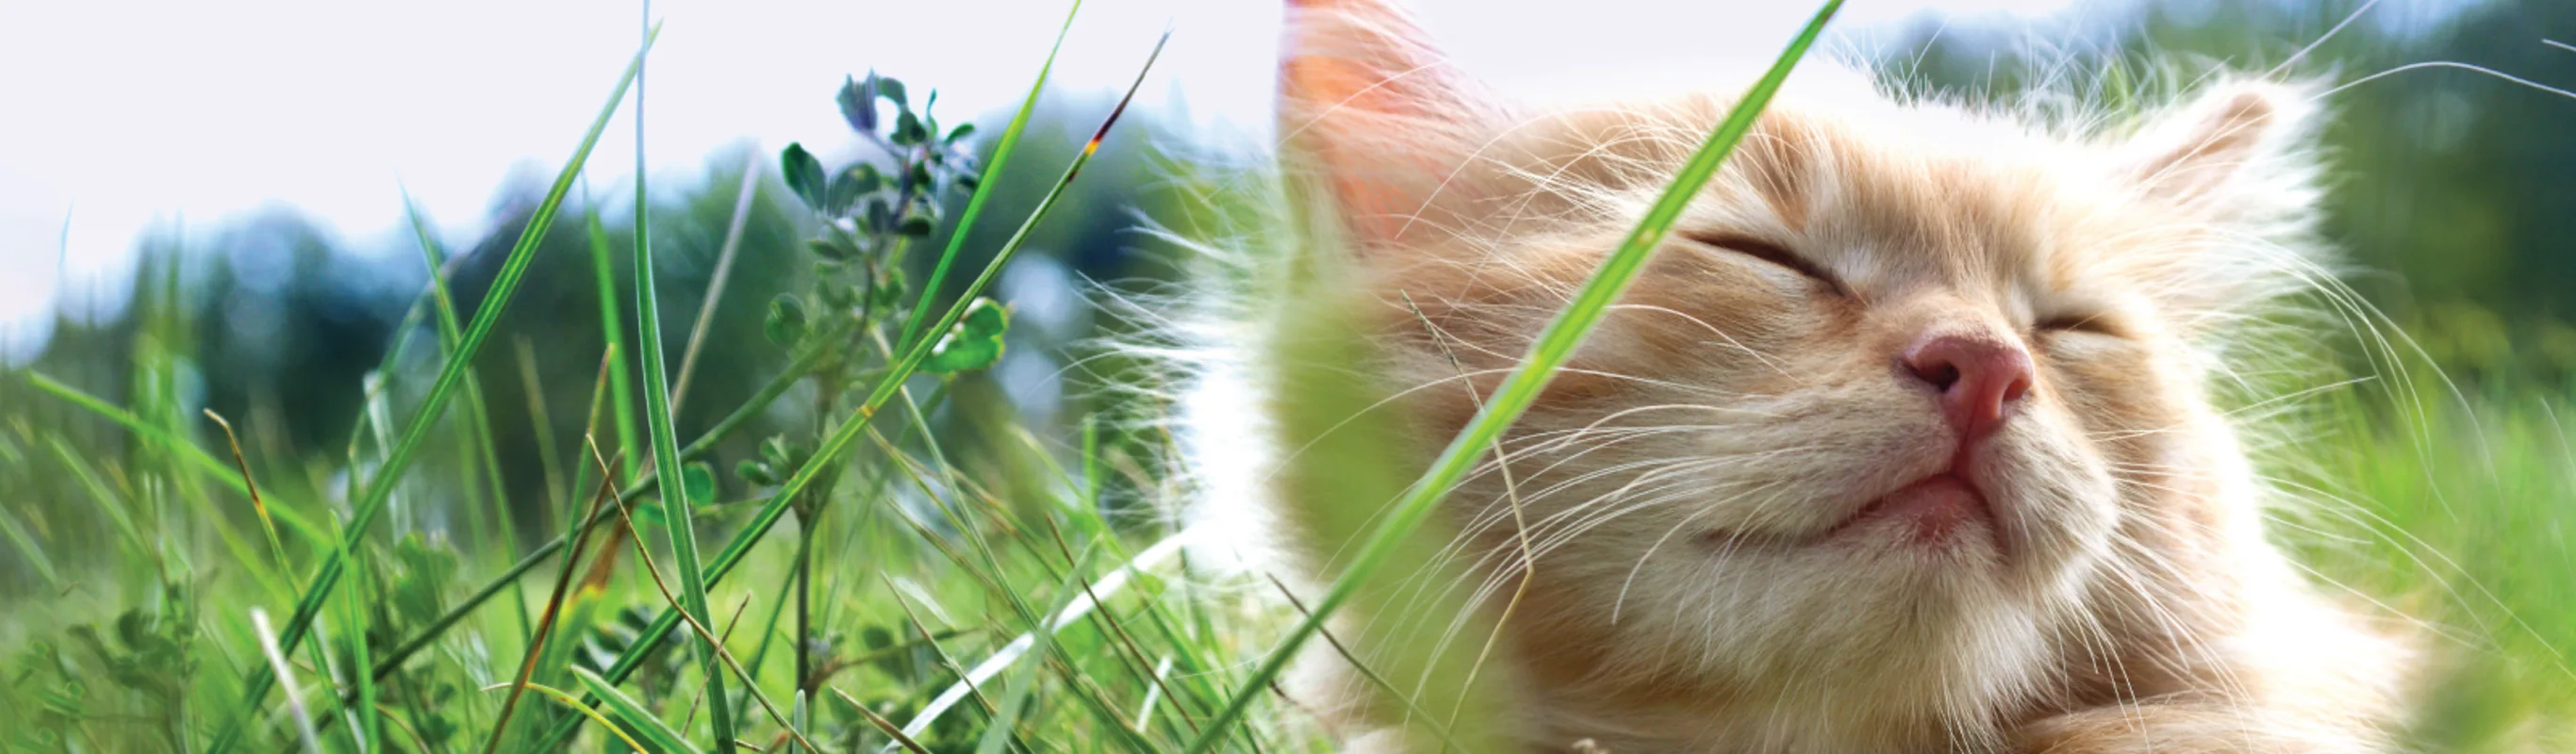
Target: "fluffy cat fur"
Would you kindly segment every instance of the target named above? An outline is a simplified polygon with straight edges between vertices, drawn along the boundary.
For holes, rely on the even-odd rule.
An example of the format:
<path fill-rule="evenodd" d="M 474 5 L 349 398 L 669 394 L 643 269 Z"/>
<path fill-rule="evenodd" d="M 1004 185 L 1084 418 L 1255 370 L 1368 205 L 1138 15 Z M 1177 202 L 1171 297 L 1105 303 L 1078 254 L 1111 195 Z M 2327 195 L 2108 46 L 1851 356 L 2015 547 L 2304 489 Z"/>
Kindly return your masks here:
<path fill-rule="evenodd" d="M 1777 752 L 2377 752 L 2389 747 L 2408 648 L 2314 590 L 2265 536 L 2260 487 L 2230 420 L 2208 401 L 2245 329 L 2321 276 L 2311 89 L 2252 78 L 2221 79 L 2125 128 L 1884 96 L 1825 71 L 1794 78 L 1688 213 L 1651 266 L 1476 475 L 1447 497 L 1440 521 L 1456 539 L 1435 557 L 1467 578 L 1449 589 L 1489 616 L 1511 604 L 1491 664 L 1511 744 L 1530 750 Z M 1412 469 L 1437 453 L 1730 106 L 1736 87 L 1585 107 L 1531 107 L 1485 91 L 1446 62 L 1398 9 L 1377 0 L 1291 2 L 1281 93 L 1282 162 L 1306 220 L 1305 278 L 1256 329 L 1243 370 L 1204 382 L 1197 399 L 1256 409 L 1239 427 L 1203 421 L 1241 412 L 1193 406 L 1201 446 L 1303 448 L 1332 438 L 1277 416 L 1307 403 L 1275 378 L 1282 331 L 1331 311 L 1352 319 L 1370 347 L 1341 373 L 1387 396 Z M 1203 471 L 1220 485 L 1194 517 L 1268 527 L 1292 567 L 1321 582 L 1346 541 L 1320 541 L 1301 522 L 1328 506 L 1366 504 L 1253 481 L 1292 475 L 1300 454 L 1224 452 Z M 2027 383 L 2005 394 L 2001 418 L 1974 433 L 1946 416 L 1943 389 L 1908 368 L 1909 349 L 1934 337 L 1965 338 L 2027 361 Z M 1320 657 L 1295 693 L 1359 748 L 1413 748 L 1404 713 Z M 1945 468 L 1977 489 L 1984 509 L 1935 537 L 1866 510 Z M 1353 615 L 1356 620 L 1450 625 L 1436 616 Z"/>

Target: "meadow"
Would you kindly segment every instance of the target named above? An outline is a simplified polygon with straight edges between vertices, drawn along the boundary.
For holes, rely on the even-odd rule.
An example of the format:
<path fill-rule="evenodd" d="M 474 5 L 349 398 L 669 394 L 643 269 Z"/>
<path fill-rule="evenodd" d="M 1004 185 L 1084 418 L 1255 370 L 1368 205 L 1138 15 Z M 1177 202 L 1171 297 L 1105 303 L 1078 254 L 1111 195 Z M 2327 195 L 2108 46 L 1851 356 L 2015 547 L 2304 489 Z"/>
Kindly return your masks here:
<path fill-rule="evenodd" d="M 1817 33 L 1813 26 L 1680 176 L 1447 453 L 1427 468 L 1355 469 L 1404 482 L 1343 585 L 1284 610 L 1276 587 L 1197 566 L 1166 506 L 1195 493 L 1168 428 L 1171 391 L 1147 359 L 1106 346 L 1038 339 L 1003 279 L 1033 240 L 1088 213 L 1086 166 L 1150 147 L 1121 133 L 1125 100 L 1090 108 L 1072 129 L 1039 127 L 1045 70 L 1007 120 L 940 122 L 928 87 L 870 73 L 829 94 L 870 156 L 838 165 L 794 145 L 663 213 L 640 178 L 624 216 L 593 199 L 580 171 L 619 108 L 640 108 L 653 31 L 525 216 L 492 244 L 449 251 L 414 217 L 425 279 L 367 374 L 326 453 L 276 419 L 292 392 L 218 411 L 207 385 L 287 380 L 287 375 L 224 374 L 186 250 L 148 247 L 124 320 L 81 341 L 106 357 L 12 368 L 0 384 L 0 746 L 10 751 L 1324 751 L 1336 739 L 1275 689 L 1282 662 L 1302 645 L 1334 646 L 1321 621 L 1432 521 L 1430 508 L 1572 351 Z M 2475 342 L 2547 339 L 2487 320 L 2402 316 L 2340 287 L 2315 295 L 2333 333 L 2331 365 L 2226 400 L 2263 421 L 2262 472 L 2283 493 L 2275 530 L 2315 577 L 2389 622 L 2431 635 L 2422 706 L 2405 735 L 2419 751 L 2503 752 L 2576 750 L 2576 570 L 2576 433 L 2568 371 L 2499 368 Z M 1094 397 L 1045 414 L 1015 410 L 992 373 L 1014 349 L 1071 348 Z M 1176 194 L 1224 204 L 1223 178 L 1161 165 Z M 678 286 L 655 255 L 679 242 L 715 252 Z M 1420 703 L 1462 741 L 1486 726 L 1424 693 Z"/>

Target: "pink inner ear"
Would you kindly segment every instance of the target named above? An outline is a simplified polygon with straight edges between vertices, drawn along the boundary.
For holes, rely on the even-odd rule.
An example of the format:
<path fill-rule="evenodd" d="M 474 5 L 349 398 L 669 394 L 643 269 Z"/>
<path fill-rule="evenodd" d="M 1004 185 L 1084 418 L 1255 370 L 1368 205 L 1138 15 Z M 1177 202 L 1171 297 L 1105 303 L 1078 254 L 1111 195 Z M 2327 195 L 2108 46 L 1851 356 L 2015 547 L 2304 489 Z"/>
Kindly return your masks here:
<path fill-rule="evenodd" d="M 2206 94 L 2174 116 L 2150 156 L 2139 165 L 2139 177 L 2150 192 L 2186 205 L 2216 201 L 2221 188 L 2247 170 L 2259 168 L 2265 137 L 2283 128 L 2279 94 L 2263 87 L 2239 85 Z"/>
<path fill-rule="evenodd" d="M 1437 65 L 1419 30 L 1400 11 L 1378 0 L 1289 0 L 1287 55 L 1282 65 L 1281 132 L 1324 169 L 1348 230 L 1366 243 L 1389 243 L 1423 207 L 1443 178 L 1456 169 L 1451 149 L 1405 148 L 1417 135 L 1403 132 L 1412 127 L 1465 117 L 1448 72 L 1429 69 Z"/>

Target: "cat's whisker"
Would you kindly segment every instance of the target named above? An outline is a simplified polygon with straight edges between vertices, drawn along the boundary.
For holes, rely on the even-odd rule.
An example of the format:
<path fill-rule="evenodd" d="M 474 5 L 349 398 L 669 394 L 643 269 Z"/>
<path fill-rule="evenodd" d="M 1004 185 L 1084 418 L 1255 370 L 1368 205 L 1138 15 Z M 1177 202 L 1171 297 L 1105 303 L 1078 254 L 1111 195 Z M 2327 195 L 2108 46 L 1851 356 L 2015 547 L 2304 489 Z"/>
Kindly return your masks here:
<path fill-rule="evenodd" d="M 1614 601 L 1609 620 L 1612 625 L 1617 625 L 1629 592 L 1633 587 L 1637 576 L 1644 568 L 1648 560 L 1674 535 L 1698 520 L 1702 516 L 1715 509 L 1713 500 L 1711 505 L 1704 505 L 1696 512 L 1678 521 L 1661 536 L 1640 555 L 1623 580 L 1617 597 Z M 1747 494 L 1764 491 L 1778 485 L 1774 483 L 1748 490 Z"/>
<path fill-rule="evenodd" d="M 1747 346 L 1700 317 L 1667 307 L 1644 304 L 1617 304 L 1609 308 L 1615 311 L 1627 310 L 1652 312 L 1677 317 L 1710 333 L 1730 348 L 1755 360 L 1783 377 L 1799 382 L 1805 381 L 1792 373 L 1787 367 Z"/>

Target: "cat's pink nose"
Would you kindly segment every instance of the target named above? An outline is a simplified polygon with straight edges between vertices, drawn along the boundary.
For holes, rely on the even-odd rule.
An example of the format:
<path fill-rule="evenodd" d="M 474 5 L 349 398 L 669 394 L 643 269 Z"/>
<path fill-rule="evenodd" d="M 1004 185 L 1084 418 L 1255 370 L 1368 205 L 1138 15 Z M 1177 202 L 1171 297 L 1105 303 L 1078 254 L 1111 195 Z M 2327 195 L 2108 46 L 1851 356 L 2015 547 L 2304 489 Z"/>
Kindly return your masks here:
<path fill-rule="evenodd" d="M 1961 434 L 1961 442 L 1973 441 L 1992 433 L 2007 418 L 2032 385 L 2034 366 L 2026 351 L 2015 344 L 1988 336 L 1935 333 L 1927 333 L 1908 346 L 1900 358 L 1904 369 L 1937 392 L 1947 421 Z"/>

